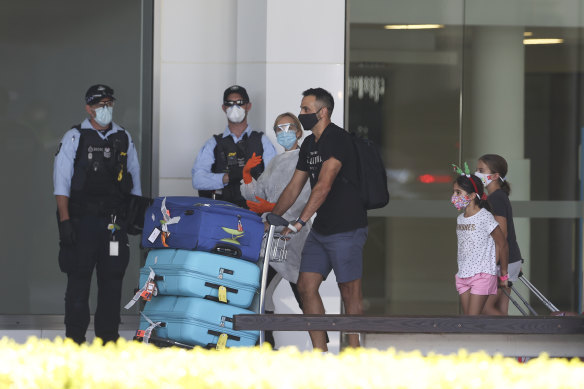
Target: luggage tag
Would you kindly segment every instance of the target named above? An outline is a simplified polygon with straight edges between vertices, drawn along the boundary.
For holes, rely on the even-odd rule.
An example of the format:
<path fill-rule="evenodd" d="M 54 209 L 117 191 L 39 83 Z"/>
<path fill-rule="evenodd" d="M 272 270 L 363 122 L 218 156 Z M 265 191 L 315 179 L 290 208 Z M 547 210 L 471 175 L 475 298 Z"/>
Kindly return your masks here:
<path fill-rule="evenodd" d="M 157 296 L 158 292 L 158 289 L 155 280 L 156 275 L 153 269 L 150 266 L 150 271 L 148 279 L 145 284 L 141 290 L 140 297 L 141 297 L 146 301 L 151 301 L 151 300 L 153 296 Z"/>
<path fill-rule="evenodd" d="M 222 333 L 219 337 L 216 346 L 216 350 L 222 350 L 226 348 L 226 344 L 228 339 L 228 335 L 224 333 Z"/>
<path fill-rule="evenodd" d="M 125 309 L 129 309 L 141 298 L 146 301 L 150 301 L 153 296 L 158 296 L 158 289 L 156 285 L 155 279 L 156 275 L 153 269 L 150 266 L 150 272 L 147 280 L 143 287 L 138 290 L 135 294 L 133 298 L 124 306 Z"/>
<path fill-rule="evenodd" d="M 153 244 L 161 233 L 161 230 L 155 227 L 154 229 L 148 238 L 148 241 Z"/>
<path fill-rule="evenodd" d="M 160 234 L 163 247 L 169 247 L 166 241 L 170 234 L 168 230 L 168 225 L 175 224 L 179 222 L 181 218 L 180 216 L 170 217 L 170 211 L 166 207 L 166 196 L 161 203 L 161 213 L 163 217 L 163 220 L 160 220 L 161 226 L 161 231 L 156 227 L 151 234 L 148 240 L 153 244 Z"/>
<path fill-rule="evenodd" d="M 115 234 L 115 230 L 120 230 L 120 226 L 115 223 L 117 218 L 117 216 L 113 215 L 111 215 L 111 222 L 107 227 L 112 233 L 110 242 L 109 243 L 109 255 L 112 256 L 119 256 L 119 241 L 116 241 Z"/>
<path fill-rule="evenodd" d="M 220 286 L 218 289 L 218 298 L 219 302 L 227 303 L 228 302 L 227 297 L 227 290 L 225 286 Z"/>
<path fill-rule="evenodd" d="M 151 301 L 152 297 L 156 295 L 157 295 L 157 290 L 156 283 L 153 281 L 148 281 L 145 286 L 145 290 L 139 295 L 146 301 Z"/>
<path fill-rule="evenodd" d="M 149 343 L 149 340 L 151 336 L 153 330 L 158 327 L 163 327 L 163 323 L 161 322 L 154 322 L 149 318 L 142 312 L 140 312 L 140 313 L 149 324 L 150 324 L 143 333 L 141 333 L 143 339 L 143 343 Z"/>

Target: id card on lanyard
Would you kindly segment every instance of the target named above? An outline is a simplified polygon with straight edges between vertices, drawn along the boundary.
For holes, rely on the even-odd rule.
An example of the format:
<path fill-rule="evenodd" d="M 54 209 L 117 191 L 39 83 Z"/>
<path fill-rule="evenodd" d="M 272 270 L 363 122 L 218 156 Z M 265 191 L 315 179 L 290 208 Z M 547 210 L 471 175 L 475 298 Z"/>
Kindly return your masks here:
<path fill-rule="evenodd" d="M 111 239 L 109 243 L 109 255 L 112 256 L 119 256 L 119 241 L 117 241 L 115 235 L 115 231 L 120 229 L 119 225 L 115 224 L 117 217 L 118 216 L 112 215 L 111 216 L 111 223 L 107 225 L 109 226 L 106 228 L 112 232 L 111 235 Z"/>

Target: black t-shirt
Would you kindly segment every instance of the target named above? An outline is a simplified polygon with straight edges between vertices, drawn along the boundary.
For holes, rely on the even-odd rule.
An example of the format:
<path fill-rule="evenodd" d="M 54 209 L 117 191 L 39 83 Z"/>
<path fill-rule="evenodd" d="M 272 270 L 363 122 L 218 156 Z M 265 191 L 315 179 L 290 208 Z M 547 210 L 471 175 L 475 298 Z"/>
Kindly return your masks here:
<path fill-rule="evenodd" d="M 503 190 L 499 189 L 488 195 L 488 200 L 492 208 L 493 215 L 498 216 L 505 217 L 507 222 L 507 238 L 509 250 L 509 263 L 520 261 L 522 259 L 519 247 L 516 240 L 516 236 L 511 205 L 507 194 Z"/>
<path fill-rule="evenodd" d="M 297 169 L 308 172 L 312 189 L 316 185 L 320 172 L 323 163 L 332 156 L 341 162 L 342 166 L 325 200 L 317 212 L 313 227 L 318 233 L 329 235 L 353 230 L 367 225 L 367 214 L 356 186 L 352 183 L 358 182 L 356 155 L 352 141 L 349 134 L 341 128 L 332 123 L 325 128 L 317 143 L 313 133 L 303 141 L 299 154 Z"/>

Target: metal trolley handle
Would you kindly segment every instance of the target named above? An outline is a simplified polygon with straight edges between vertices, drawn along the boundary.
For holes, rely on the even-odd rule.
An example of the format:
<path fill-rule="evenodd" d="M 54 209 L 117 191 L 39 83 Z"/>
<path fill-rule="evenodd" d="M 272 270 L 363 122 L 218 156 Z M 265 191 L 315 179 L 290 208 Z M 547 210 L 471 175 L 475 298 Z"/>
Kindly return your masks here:
<path fill-rule="evenodd" d="M 288 226 L 289 222 L 281 216 L 271 213 L 266 216 L 267 221 L 270 225 L 264 255 L 262 270 L 262 275 L 260 287 L 260 291 L 259 314 L 265 314 L 265 295 L 266 285 L 269 263 L 269 259 L 272 248 L 275 228 L 279 226 Z M 260 345 L 262 345 L 265 339 L 264 331 L 260 331 Z"/>

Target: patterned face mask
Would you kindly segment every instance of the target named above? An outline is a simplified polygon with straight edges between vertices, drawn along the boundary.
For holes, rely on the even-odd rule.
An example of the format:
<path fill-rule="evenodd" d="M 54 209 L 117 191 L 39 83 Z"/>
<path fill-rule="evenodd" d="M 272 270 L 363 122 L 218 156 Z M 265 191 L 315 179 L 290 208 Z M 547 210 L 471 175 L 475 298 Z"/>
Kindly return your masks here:
<path fill-rule="evenodd" d="M 492 182 L 494 181 L 494 175 L 493 173 L 489 173 L 485 174 L 486 173 L 481 173 L 477 171 L 473 174 L 476 176 L 482 181 L 485 188 Z"/>
<path fill-rule="evenodd" d="M 466 196 L 459 196 L 453 195 L 451 198 L 451 202 L 459 211 L 468 206 L 469 205 L 471 200 Z"/>

